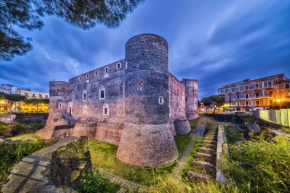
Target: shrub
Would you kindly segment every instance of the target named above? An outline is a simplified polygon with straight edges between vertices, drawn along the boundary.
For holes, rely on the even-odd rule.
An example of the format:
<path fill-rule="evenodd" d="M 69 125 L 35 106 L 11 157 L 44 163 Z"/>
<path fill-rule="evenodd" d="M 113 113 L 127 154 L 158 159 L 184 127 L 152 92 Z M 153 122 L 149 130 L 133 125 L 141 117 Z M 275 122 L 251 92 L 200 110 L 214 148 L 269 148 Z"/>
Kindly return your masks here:
<path fill-rule="evenodd" d="M 242 192 L 290 192 L 290 142 L 288 138 L 284 137 L 275 137 L 271 142 L 263 141 L 249 141 L 245 143 L 241 143 L 231 146 L 231 161 L 225 161 L 222 166 L 224 174 L 236 184 L 241 188 Z"/>
<path fill-rule="evenodd" d="M 41 149 L 44 147 L 44 143 L 42 141 L 38 140 L 37 141 L 21 143 L 22 144 L 1 144 L 0 147 L 0 181 L 4 180 L 7 176 L 7 172 L 10 171 L 14 164 L 18 163 L 21 159 L 31 154 L 36 151 Z"/>
<path fill-rule="evenodd" d="M 89 173 L 82 173 L 81 177 L 80 182 L 74 189 L 81 193 L 102 193 L 104 192 L 113 193 L 117 192 L 120 188 L 120 185 L 116 184 L 113 183 L 108 180 L 103 178 L 100 174 L 97 169 L 93 169 L 93 171 Z"/>

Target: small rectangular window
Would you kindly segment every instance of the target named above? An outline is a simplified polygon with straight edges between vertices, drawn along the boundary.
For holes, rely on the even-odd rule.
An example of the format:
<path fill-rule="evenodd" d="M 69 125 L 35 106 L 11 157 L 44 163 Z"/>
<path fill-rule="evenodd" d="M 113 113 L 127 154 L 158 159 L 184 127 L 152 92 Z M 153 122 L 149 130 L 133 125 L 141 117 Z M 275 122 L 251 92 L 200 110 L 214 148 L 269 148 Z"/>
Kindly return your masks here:
<path fill-rule="evenodd" d="M 109 108 L 105 108 L 104 110 L 104 114 L 107 115 L 108 115 L 109 112 L 108 109 Z"/>
<path fill-rule="evenodd" d="M 105 98 L 105 91 L 103 90 L 101 90 L 101 97 L 102 99 Z"/>
<path fill-rule="evenodd" d="M 105 73 L 108 73 L 108 67 L 105 68 Z"/>
<path fill-rule="evenodd" d="M 95 76 L 99 75 L 98 74 L 98 71 L 95 71 Z"/>
<path fill-rule="evenodd" d="M 285 88 L 290 88 L 290 84 L 288 83 L 289 84 L 285 84 Z"/>
<path fill-rule="evenodd" d="M 86 79 L 89 79 L 89 74 L 86 74 Z"/>
<path fill-rule="evenodd" d="M 120 69 L 121 68 L 121 64 L 119 62 L 117 65 L 117 69 Z"/>

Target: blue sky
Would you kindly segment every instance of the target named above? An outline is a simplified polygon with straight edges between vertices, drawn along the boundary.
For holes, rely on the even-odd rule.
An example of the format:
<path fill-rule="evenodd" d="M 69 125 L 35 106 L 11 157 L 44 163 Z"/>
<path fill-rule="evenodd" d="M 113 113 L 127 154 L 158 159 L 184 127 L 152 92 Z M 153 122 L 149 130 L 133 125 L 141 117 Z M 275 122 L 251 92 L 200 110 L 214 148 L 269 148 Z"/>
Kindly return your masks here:
<path fill-rule="evenodd" d="M 164 37 L 169 42 L 169 69 L 178 79 L 191 78 L 199 80 L 199 98 L 217 93 L 217 89 L 225 84 L 249 78 L 257 78 L 282 73 L 290 78 L 290 0 L 284 0 L 210 0 L 185 0 L 181 1 L 167 0 L 147 0 L 130 13 L 117 29 L 113 29 L 98 25 L 89 30 L 83 30 L 67 23 L 61 18 L 51 16 L 43 18 L 45 25 L 42 30 L 29 31 L 20 29 L 21 34 L 32 39 L 33 50 L 24 56 L 17 56 L 10 62 L 0 62 L 0 83 L 7 83 L 23 87 L 28 87 L 34 90 L 48 92 L 48 83 L 53 79 L 66 81 L 70 78 L 80 74 L 124 58 L 125 52 L 124 48 L 126 42 L 130 37 L 142 33 L 154 33 Z"/>

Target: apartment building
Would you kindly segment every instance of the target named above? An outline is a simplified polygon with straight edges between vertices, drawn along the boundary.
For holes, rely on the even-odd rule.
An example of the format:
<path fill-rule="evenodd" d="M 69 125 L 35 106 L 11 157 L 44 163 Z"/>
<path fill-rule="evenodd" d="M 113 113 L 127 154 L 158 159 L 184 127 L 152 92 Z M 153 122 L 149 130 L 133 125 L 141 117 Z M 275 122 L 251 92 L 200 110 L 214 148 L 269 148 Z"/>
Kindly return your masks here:
<path fill-rule="evenodd" d="M 47 98 L 48 100 L 49 96 L 49 93 L 48 93 L 33 91 L 25 89 L 20 89 L 20 95 L 26 96 L 26 98 L 31 99 L 29 98 L 43 99 Z"/>
<path fill-rule="evenodd" d="M 262 110 L 266 109 L 274 102 L 280 102 L 285 100 L 289 100 L 290 96 L 289 86 L 290 80 L 283 74 L 280 74 L 271 76 L 252 80 L 253 79 L 246 79 L 242 81 L 229 84 L 225 85 L 218 89 L 218 95 L 225 97 L 226 101 L 226 105 L 224 105 L 224 109 L 236 111 L 241 111 Z"/>

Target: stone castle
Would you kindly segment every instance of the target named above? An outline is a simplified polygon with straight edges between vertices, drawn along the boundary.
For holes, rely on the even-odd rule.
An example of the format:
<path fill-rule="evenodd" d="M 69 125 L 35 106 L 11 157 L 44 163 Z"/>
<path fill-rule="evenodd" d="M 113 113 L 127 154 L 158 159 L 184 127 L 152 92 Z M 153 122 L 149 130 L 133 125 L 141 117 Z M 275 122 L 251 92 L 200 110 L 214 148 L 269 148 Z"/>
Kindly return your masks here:
<path fill-rule="evenodd" d="M 170 163 L 177 159 L 178 153 L 174 138 L 175 134 L 185 134 L 190 132 L 190 126 L 188 121 L 198 117 L 197 110 L 197 80 L 189 79 L 183 79 L 181 82 L 168 71 L 168 44 L 166 40 L 158 35 L 150 34 L 142 34 L 133 37 L 127 41 L 125 48 L 125 59 L 113 63 L 70 79 L 69 82 L 55 81 L 50 81 L 50 91 L 49 116 L 47 121 L 45 127 L 36 133 L 43 138 L 61 138 L 69 136 L 87 136 L 92 139 L 96 139 L 118 145 L 117 157 L 123 162 L 133 165 L 140 166 L 149 166 L 154 167 Z"/>

